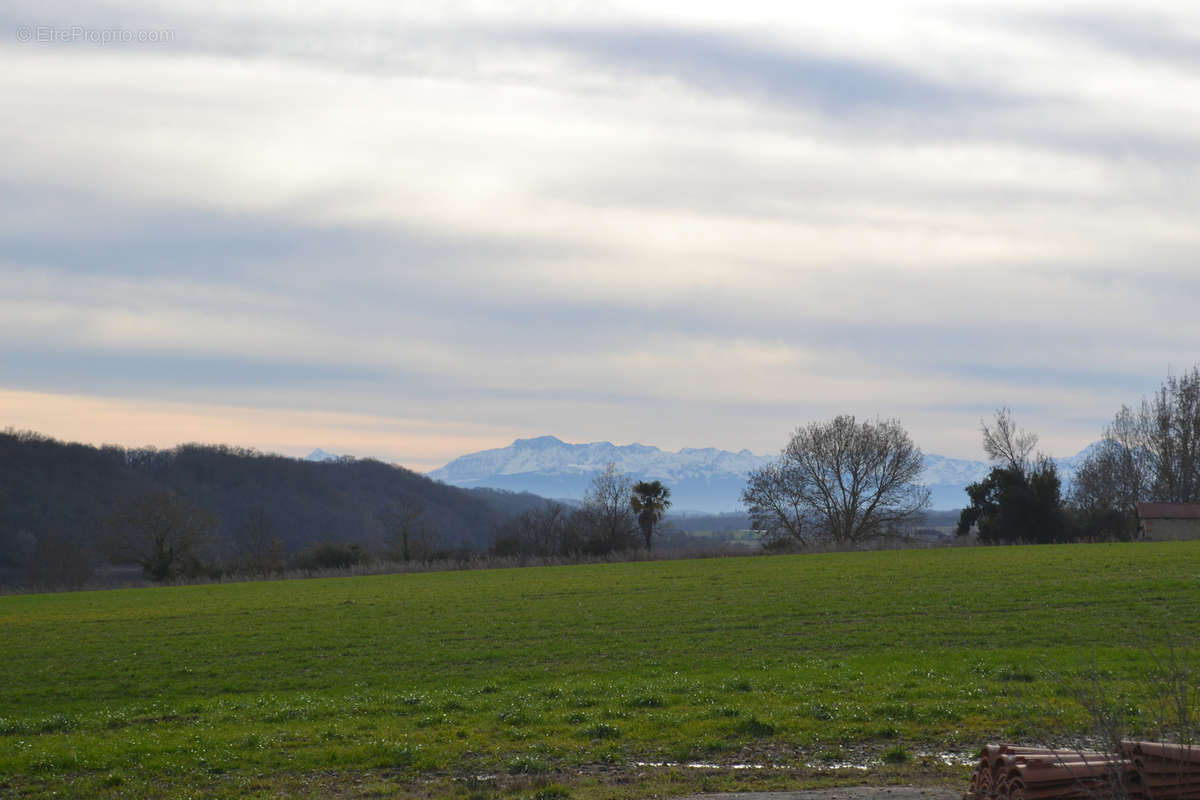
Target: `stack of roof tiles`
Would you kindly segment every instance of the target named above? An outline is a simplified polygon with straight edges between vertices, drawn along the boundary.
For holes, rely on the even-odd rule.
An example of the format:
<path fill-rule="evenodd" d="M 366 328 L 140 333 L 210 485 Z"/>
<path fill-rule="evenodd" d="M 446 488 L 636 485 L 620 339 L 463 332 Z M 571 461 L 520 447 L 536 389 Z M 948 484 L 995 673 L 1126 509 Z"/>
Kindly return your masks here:
<path fill-rule="evenodd" d="M 981 751 L 965 800 L 1178 800 L 1200 800 L 1200 746 L 1127 741 L 1122 743 L 1119 754 L 1085 750 L 1060 750 L 1003 745 L 987 745 Z"/>
<path fill-rule="evenodd" d="M 1122 741 L 1122 755 L 1134 764 L 1132 768 L 1139 777 L 1142 788 L 1142 795 L 1150 800 L 1200 800 L 1200 745 L 1186 745 L 1162 743 Z"/>

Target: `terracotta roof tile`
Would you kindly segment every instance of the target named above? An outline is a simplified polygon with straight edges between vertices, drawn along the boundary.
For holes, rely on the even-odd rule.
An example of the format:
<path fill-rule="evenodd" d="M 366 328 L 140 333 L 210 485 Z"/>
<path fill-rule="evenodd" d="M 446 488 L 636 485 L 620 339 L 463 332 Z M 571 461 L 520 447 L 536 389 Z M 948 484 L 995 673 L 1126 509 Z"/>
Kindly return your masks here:
<path fill-rule="evenodd" d="M 1200 503 L 1185 504 L 1167 503 L 1139 503 L 1136 508 L 1140 519 L 1200 519 Z"/>

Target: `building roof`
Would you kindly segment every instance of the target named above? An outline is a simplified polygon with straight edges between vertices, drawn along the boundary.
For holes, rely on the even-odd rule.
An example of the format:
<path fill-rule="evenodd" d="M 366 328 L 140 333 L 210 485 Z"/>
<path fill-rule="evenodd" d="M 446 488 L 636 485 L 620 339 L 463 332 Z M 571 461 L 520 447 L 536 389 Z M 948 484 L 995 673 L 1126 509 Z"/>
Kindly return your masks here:
<path fill-rule="evenodd" d="M 1137 508 L 1138 517 L 1142 519 L 1200 519 L 1200 503 L 1181 504 L 1177 503 L 1138 503 Z"/>

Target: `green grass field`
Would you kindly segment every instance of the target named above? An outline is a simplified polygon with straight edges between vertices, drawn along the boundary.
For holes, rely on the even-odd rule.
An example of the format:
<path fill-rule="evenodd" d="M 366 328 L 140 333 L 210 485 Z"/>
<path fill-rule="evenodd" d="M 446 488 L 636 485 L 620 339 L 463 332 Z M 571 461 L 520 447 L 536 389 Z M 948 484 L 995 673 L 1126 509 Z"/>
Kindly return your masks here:
<path fill-rule="evenodd" d="M 1043 741 L 1086 729 L 1086 719 L 1064 682 L 1081 670 L 1097 669 L 1143 726 L 1155 714 L 1141 680 L 1166 629 L 1185 639 L 1200 635 L 1200 542 L 956 549 L 634 563 L 0 597 L 0 795 L 34 796 L 641 797 L 738 786 L 787 787 L 827 780 L 965 780 L 967 767 L 943 767 L 921 753 L 973 750 L 989 739 Z M 886 753 L 903 763 L 838 774 L 838 761 L 876 759 Z M 719 767 L 656 766 L 697 761 Z M 765 769 L 731 769 L 747 762 Z"/>

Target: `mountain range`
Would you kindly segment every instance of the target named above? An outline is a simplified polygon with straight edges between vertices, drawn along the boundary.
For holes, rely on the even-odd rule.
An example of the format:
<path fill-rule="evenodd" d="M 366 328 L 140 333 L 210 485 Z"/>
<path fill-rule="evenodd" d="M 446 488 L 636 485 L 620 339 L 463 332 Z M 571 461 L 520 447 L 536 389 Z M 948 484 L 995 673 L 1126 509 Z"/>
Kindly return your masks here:
<path fill-rule="evenodd" d="M 774 456 L 758 455 L 744 449 L 738 452 L 709 448 L 684 448 L 674 453 L 638 443 L 619 446 L 606 442 L 571 444 L 550 435 L 516 440 L 509 446 L 466 454 L 429 473 L 429 477 L 460 488 L 488 487 L 576 501 L 583 497 L 595 475 L 611 463 L 635 480 L 660 480 L 671 489 L 674 512 L 720 513 L 742 509 L 740 497 L 748 473 L 773 460 Z M 984 477 L 992 467 L 988 462 L 925 454 L 924 484 L 930 488 L 933 509 L 962 508 L 966 503 L 965 486 Z M 1055 459 L 1065 487 L 1094 444 L 1071 457 Z"/>

